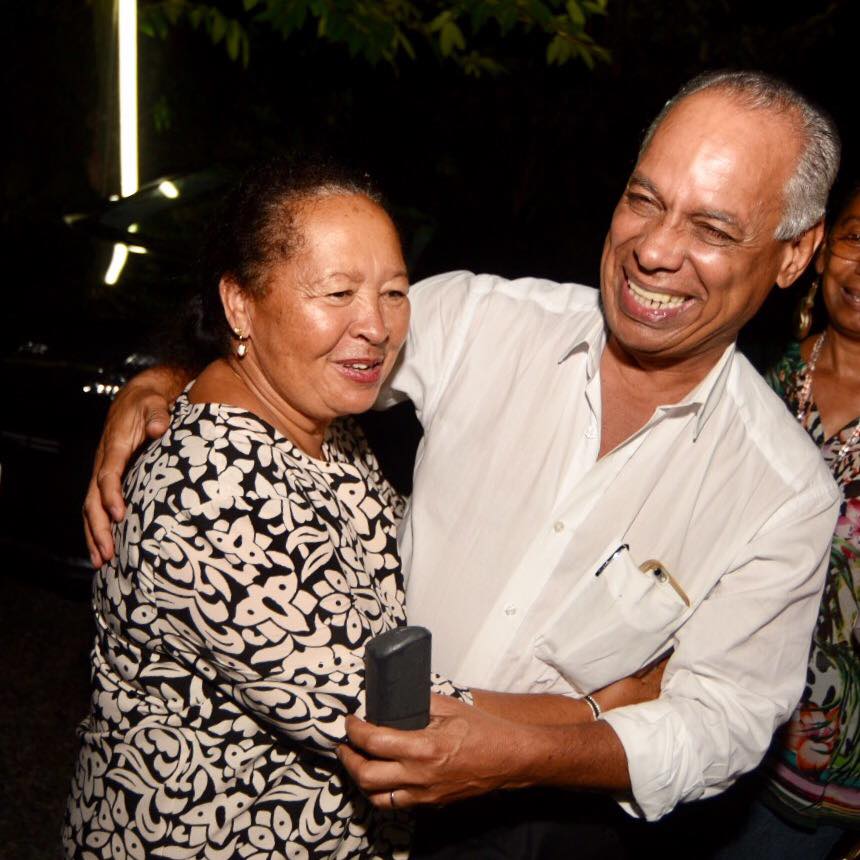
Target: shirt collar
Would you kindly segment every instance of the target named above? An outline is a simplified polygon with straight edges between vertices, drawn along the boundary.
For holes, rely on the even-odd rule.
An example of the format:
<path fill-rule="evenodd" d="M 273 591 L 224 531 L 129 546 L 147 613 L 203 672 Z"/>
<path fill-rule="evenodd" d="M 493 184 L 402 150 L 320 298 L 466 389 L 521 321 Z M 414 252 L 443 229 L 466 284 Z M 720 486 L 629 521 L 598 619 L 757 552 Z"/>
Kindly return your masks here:
<path fill-rule="evenodd" d="M 667 411 L 679 410 L 693 406 L 697 409 L 698 414 L 693 439 L 694 443 L 718 405 L 725 389 L 732 366 L 736 346 L 734 341 L 726 347 L 718 361 L 698 386 L 679 403 L 661 408 Z"/>
<path fill-rule="evenodd" d="M 726 386 L 736 346 L 734 342 L 728 345 L 715 365 L 701 382 L 681 402 L 659 407 L 663 412 L 676 413 L 695 410 L 698 414 L 693 440 L 695 442 L 719 403 Z M 561 364 L 575 354 L 586 353 L 586 377 L 589 382 L 598 371 L 600 360 L 606 341 L 606 329 L 601 315 L 560 357 L 558 363 Z"/>
<path fill-rule="evenodd" d="M 597 313 L 596 317 L 580 336 L 559 357 L 558 364 L 564 363 L 567 359 L 576 354 L 586 353 L 586 377 L 589 382 L 599 370 L 600 359 L 606 342 L 606 330 L 602 315 Z"/>

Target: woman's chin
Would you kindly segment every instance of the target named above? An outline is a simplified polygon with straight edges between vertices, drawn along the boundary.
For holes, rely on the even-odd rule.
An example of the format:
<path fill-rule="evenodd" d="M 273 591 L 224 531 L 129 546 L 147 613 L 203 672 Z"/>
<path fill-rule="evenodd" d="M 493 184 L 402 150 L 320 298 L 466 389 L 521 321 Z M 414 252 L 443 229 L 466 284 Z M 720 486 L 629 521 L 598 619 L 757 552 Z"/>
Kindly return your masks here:
<path fill-rule="evenodd" d="M 375 386 L 372 390 L 366 390 L 349 392 L 345 392 L 332 403 L 332 412 L 335 417 L 345 417 L 351 415 L 357 415 L 365 412 L 372 408 L 378 396 L 379 390 L 379 386 Z"/>

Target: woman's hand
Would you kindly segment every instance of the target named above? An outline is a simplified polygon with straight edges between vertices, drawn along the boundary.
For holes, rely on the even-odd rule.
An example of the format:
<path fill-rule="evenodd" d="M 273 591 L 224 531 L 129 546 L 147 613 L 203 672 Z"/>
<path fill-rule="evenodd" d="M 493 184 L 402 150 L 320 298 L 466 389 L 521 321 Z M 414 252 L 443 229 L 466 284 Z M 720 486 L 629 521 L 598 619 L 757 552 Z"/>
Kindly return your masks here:
<path fill-rule="evenodd" d="M 659 697 L 661 690 L 661 685 L 663 674 L 670 657 L 668 656 L 644 672 L 629 676 L 606 686 L 591 695 L 598 703 L 602 711 L 607 711 L 613 708 L 650 701 Z"/>
<path fill-rule="evenodd" d="M 115 552 L 110 523 L 121 521 L 125 513 L 125 504 L 121 490 L 122 475 L 134 451 L 148 438 L 157 438 L 165 433 L 169 422 L 169 401 L 182 390 L 184 376 L 166 368 L 152 368 L 135 377 L 117 395 L 109 410 L 104 430 L 95 454 L 93 471 L 83 506 L 83 517 L 85 536 L 92 564 L 97 568 L 111 559 Z"/>

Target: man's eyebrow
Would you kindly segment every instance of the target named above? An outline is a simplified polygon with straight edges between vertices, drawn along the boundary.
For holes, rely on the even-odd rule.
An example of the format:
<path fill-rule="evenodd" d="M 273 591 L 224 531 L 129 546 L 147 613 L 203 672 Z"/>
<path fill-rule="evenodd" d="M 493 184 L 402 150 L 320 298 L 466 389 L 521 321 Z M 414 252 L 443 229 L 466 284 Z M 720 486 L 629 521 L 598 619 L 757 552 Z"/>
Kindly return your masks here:
<path fill-rule="evenodd" d="M 740 229 L 741 225 L 736 217 L 730 213 L 722 210 L 701 210 L 694 214 L 711 220 L 715 220 L 730 226 Z"/>
<path fill-rule="evenodd" d="M 630 177 L 628 184 L 628 188 L 632 185 L 640 186 L 659 199 L 662 199 L 657 187 L 646 177 L 641 174 L 634 172 Z"/>

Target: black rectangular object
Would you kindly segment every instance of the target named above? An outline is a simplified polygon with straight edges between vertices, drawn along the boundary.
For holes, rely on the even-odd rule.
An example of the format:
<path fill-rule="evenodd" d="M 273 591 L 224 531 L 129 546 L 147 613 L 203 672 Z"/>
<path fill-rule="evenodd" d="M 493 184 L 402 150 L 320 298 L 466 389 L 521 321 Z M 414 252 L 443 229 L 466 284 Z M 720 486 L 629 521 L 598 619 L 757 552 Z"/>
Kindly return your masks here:
<path fill-rule="evenodd" d="M 405 626 L 388 631 L 373 638 L 366 646 L 365 662 L 366 714 L 369 723 L 401 729 L 421 729 L 429 724 L 431 653 L 431 635 L 428 629 L 418 626 Z"/>

